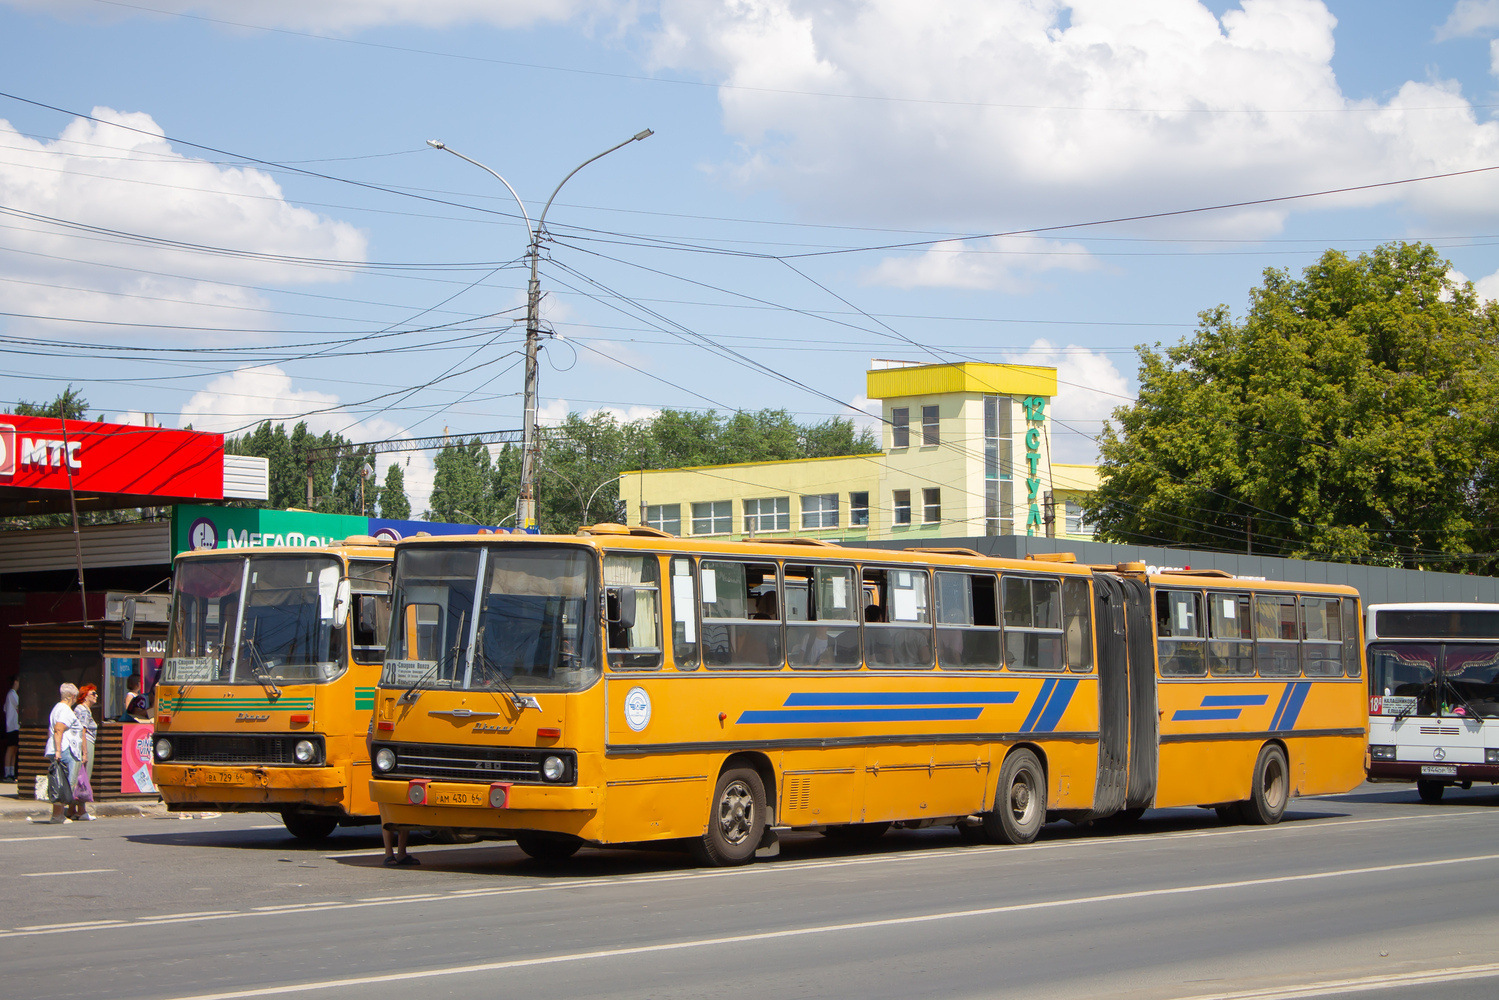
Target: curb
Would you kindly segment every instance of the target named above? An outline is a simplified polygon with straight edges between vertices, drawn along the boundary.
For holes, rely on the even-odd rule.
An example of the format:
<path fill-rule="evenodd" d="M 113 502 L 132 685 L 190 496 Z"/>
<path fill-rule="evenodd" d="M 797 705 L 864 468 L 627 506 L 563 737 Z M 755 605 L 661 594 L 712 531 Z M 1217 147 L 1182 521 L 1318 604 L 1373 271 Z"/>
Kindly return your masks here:
<path fill-rule="evenodd" d="M 161 802 L 135 803 L 105 801 L 90 803 L 90 812 L 98 818 L 157 816 L 167 816 L 166 806 Z M 48 817 L 51 813 L 51 804 L 46 802 L 8 801 L 0 800 L 0 821 L 23 821 Z"/>

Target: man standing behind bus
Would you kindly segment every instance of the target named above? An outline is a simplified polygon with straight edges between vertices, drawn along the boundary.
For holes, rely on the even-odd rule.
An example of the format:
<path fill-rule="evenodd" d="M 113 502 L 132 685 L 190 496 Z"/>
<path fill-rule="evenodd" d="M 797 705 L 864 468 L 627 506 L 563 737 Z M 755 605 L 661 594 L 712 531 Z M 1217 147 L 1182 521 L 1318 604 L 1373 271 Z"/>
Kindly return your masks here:
<path fill-rule="evenodd" d="M 3 780 L 15 780 L 17 776 L 19 733 L 19 695 L 20 679 L 18 674 L 14 679 L 4 698 L 3 710 L 4 728 L 3 744 L 4 749 Z"/>

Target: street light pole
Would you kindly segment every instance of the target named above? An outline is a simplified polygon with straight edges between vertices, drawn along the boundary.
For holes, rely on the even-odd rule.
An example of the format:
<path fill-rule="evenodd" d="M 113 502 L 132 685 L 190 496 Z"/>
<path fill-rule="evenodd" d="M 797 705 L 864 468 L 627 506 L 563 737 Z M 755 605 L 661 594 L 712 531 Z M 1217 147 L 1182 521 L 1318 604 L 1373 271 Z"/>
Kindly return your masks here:
<path fill-rule="evenodd" d="M 650 137 L 654 130 L 646 129 L 582 162 L 565 176 L 549 197 L 535 225 L 531 223 L 519 196 L 511 185 L 497 172 L 485 165 L 454 150 L 437 140 L 428 140 L 428 145 L 440 150 L 445 150 L 486 171 L 502 183 L 517 201 L 528 231 L 529 243 L 530 272 L 527 295 L 524 402 L 521 479 L 516 514 L 516 527 L 522 530 L 534 530 L 536 526 L 534 491 L 537 446 L 536 423 L 538 384 L 539 307 L 540 297 L 538 272 L 540 247 L 547 213 L 563 185 L 586 166 L 631 143 Z"/>

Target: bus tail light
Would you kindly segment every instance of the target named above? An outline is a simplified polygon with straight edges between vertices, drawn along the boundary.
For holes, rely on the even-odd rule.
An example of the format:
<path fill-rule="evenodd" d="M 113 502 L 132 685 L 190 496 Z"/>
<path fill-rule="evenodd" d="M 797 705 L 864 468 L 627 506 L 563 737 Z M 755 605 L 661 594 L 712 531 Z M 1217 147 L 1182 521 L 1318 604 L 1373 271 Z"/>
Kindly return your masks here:
<path fill-rule="evenodd" d="M 556 740 L 561 738 L 561 728 L 539 728 L 537 731 L 537 738 L 544 740 Z"/>
<path fill-rule="evenodd" d="M 489 794 L 489 803 L 492 808 L 503 809 L 508 806 L 508 796 L 511 784 L 507 783 L 496 782 L 491 784 Z"/>
<path fill-rule="evenodd" d="M 413 779 L 409 782 L 407 796 L 408 802 L 413 805 L 426 805 L 427 789 L 430 779 Z"/>
<path fill-rule="evenodd" d="M 170 714 L 164 714 L 158 713 L 154 720 L 155 725 L 162 728 L 169 726 L 172 718 Z"/>
<path fill-rule="evenodd" d="M 377 731 L 384 732 L 393 732 L 394 728 L 394 721 L 378 721 L 376 724 Z"/>
<path fill-rule="evenodd" d="M 1392 745 L 1373 745 L 1371 744 L 1369 748 L 1371 760 L 1385 760 L 1392 761 L 1396 759 L 1396 747 Z"/>
<path fill-rule="evenodd" d="M 306 724 L 310 724 L 311 720 L 311 714 L 294 714 L 290 716 L 290 721 L 292 725 Z"/>

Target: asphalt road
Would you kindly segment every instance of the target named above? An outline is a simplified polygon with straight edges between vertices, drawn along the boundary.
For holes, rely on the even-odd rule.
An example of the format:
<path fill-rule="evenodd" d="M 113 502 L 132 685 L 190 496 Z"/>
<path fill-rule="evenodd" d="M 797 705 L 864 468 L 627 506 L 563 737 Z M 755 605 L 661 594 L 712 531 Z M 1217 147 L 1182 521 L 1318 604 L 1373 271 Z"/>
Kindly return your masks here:
<path fill-rule="evenodd" d="M 810 834 L 785 838 L 781 858 L 730 871 L 699 870 L 680 852 L 583 851 L 564 867 L 546 868 L 508 844 L 414 845 L 421 867 L 386 869 L 375 829 L 342 831 L 314 849 L 298 845 L 269 817 L 111 819 L 63 827 L 0 823 L 0 996 L 38 1000 L 280 996 L 372 1000 L 448 997 L 653 998 L 983 997 L 1279 1000 L 1292 997 L 1491 998 L 1499 994 L 1499 877 L 1499 791 L 1451 792 L 1441 806 L 1422 806 L 1409 786 L 1368 786 L 1348 796 L 1298 800 L 1278 828 L 1222 827 L 1201 809 L 1154 812 L 1126 831 L 1049 824 L 1036 844 L 1023 848 L 965 847 L 951 830 L 892 831 L 870 848 L 849 848 Z"/>

